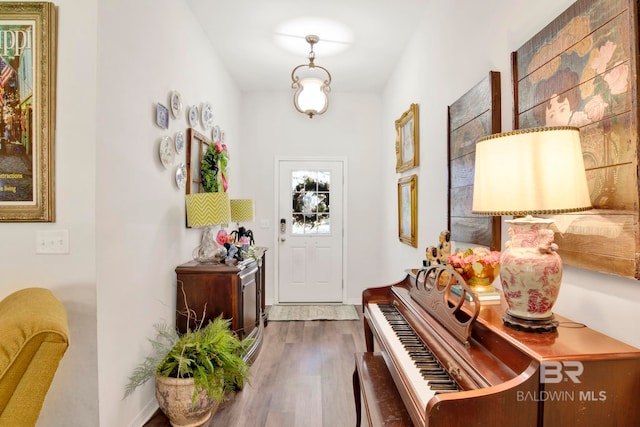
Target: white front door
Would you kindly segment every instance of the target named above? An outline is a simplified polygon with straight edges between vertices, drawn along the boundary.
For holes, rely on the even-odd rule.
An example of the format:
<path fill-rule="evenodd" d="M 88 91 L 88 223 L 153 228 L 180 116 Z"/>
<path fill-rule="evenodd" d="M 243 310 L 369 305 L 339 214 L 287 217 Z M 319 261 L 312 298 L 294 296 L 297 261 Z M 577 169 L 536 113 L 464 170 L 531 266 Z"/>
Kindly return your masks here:
<path fill-rule="evenodd" d="M 281 303 L 299 302 L 304 303 L 331 302 L 342 302 L 343 298 L 343 168 L 343 161 L 281 160 L 278 164 L 279 168 L 279 239 L 278 298 Z"/>

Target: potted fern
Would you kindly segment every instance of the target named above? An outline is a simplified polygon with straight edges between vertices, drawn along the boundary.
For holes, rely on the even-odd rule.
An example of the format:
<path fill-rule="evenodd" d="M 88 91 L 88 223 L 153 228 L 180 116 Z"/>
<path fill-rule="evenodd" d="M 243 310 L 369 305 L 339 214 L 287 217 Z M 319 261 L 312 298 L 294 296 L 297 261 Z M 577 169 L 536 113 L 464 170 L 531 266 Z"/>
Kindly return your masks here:
<path fill-rule="evenodd" d="M 200 326 L 181 335 L 165 324 L 155 325 L 157 336 L 152 341 L 153 353 L 133 371 L 125 390 L 125 397 L 150 379 L 155 377 L 156 398 L 161 409 L 169 419 L 173 426 L 192 426 L 201 425 L 207 421 L 215 411 L 226 393 L 242 387 L 247 380 L 249 368 L 243 357 L 251 343 L 250 339 L 241 340 L 229 329 L 230 321 L 219 316 L 205 326 Z"/>

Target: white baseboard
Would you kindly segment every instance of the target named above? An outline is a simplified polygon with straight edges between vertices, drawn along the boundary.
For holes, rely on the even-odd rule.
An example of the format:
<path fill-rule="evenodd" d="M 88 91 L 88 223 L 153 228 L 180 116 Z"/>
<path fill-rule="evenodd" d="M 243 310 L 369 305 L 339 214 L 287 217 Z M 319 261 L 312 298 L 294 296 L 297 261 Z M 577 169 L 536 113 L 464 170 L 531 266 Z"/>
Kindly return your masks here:
<path fill-rule="evenodd" d="M 154 396 L 154 398 L 148 402 L 137 416 L 133 419 L 129 425 L 129 427 L 142 427 L 147 422 L 148 422 L 155 413 L 159 407 L 157 401 Z"/>

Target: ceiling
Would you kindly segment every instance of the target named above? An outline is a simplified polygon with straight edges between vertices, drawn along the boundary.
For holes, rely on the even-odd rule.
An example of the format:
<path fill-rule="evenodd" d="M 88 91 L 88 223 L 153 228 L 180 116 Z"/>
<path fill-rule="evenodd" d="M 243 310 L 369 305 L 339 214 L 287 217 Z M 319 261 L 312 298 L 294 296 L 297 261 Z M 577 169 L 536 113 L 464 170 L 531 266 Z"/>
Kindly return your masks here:
<path fill-rule="evenodd" d="M 316 56 L 315 64 L 328 69 L 332 76 L 332 91 L 377 92 L 382 90 L 404 49 L 426 12 L 427 0 L 326 0 L 322 1 L 296 0 L 186 0 L 223 62 L 242 91 L 278 91 L 291 89 L 291 70 L 298 65 L 308 63 L 309 45 L 304 39 L 307 34 L 317 34 L 321 40 L 314 48 Z"/>

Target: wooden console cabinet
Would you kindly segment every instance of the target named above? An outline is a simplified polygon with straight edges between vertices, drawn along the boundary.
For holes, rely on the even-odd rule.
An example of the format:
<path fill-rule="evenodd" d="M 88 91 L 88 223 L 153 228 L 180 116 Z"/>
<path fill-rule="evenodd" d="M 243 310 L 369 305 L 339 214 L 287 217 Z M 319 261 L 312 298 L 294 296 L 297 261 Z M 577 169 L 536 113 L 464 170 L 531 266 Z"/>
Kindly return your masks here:
<path fill-rule="evenodd" d="M 263 329 L 266 325 L 267 320 L 265 314 L 264 298 L 265 288 L 265 258 L 264 253 L 258 262 L 253 261 L 242 267 L 224 264 L 202 264 L 192 261 L 181 265 L 176 268 L 177 281 L 176 298 L 176 325 L 180 333 L 187 331 L 187 316 L 185 315 L 187 307 L 194 313 L 198 320 L 204 318 L 205 324 L 222 314 L 224 318 L 231 318 L 231 329 L 236 332 L 240 338 L 250 337 L 255 340 L 245 358 L 251 362 L 257 355 L 262 343 Z M 195 328 L 195 320 L 191 318 L 189 328 Z"/>

